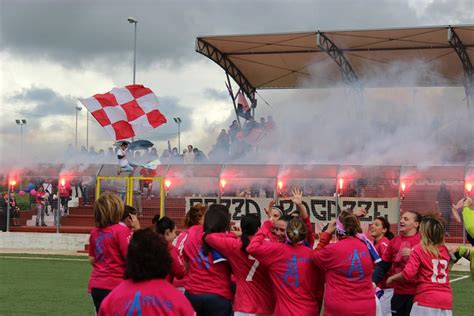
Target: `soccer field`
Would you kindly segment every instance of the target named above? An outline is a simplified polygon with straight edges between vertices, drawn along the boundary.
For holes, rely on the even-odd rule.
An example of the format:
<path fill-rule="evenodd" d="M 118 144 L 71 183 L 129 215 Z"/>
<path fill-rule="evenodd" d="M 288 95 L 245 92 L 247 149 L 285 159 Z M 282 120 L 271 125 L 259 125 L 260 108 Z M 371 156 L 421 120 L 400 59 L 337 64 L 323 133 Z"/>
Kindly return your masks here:
<path fill-rule="evenodd" d="M 92 302 L 87 292 L 87 285 L 91 267 L 86 257 L 52 256 L 36 255 L 0 254 L 0 278 L 1 282 L 0 289 L 0 315 L 95 315 Z M 454 315 L 474 316 L 474 285 L 468 273 L 458 272 L 452 272 L 450 276 L 454 295 Z"/>

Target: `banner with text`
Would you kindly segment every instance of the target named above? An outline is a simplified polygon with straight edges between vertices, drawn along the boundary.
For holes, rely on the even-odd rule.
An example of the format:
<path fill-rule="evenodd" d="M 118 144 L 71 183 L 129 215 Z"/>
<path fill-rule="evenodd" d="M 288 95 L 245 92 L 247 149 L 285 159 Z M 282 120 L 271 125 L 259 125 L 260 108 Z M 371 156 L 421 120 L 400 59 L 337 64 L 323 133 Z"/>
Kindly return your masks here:
<path fill-rule="evenodd" d="M 360 221 L 370 223 L 377 217 L 382 216 L 386 217 L 390 223 L 396 223 L 398 220 L 398 197 L 391 198 L 347 197 L 342 197 L 338 199 L 339 209 L 349 207 L 353 209 L 364 208 L 367 210 L 367 215 Z M 259 215 L 261 219 L 266 219 L 265 208 L 267 208 L 269 203 L 272 199 L 267 198 L 222 197 L 220 203 L 229 207 L 232 217 L 232 221 L 240 221 L 242 217 L 248 214 L 255 214 Z M 333 197 L 326 197 L 303 197 L 303 203 L 310 216 L 312 222 L 316 222 L 323 224 L 335 218 L 336 214 L 336 199 Z M 219 198 L 213 197 L 186 197 L 186 211 L 193 205 L 199 203 L 208 205 L 217 203 Z M 282 210 L 283 214 L 287 214 L 297 209 L 291 199 L 279 199 L 275 206 Z"/>

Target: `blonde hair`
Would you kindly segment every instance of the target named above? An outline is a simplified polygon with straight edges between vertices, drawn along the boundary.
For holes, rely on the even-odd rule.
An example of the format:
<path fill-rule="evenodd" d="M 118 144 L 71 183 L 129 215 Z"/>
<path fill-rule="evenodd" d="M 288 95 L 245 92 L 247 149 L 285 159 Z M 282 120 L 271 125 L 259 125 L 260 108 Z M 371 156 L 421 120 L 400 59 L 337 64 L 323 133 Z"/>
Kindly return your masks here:
<path fill-rule="evenodd" d="M 115 194 L 108 192 L 104 192 L 106 193 L 101 194 L 99 198 L 95 201 L 94 208 L 94 218 L 95 226 L 101 228 L 107 227 L 107 226 L 118 223 L 121 219 L 123 215 L 124 211 L 124 204 L 122 200 Z"/>
<path fill-rule="evenodd" d="M 420 245 L 424 251 L 431 254 L 437 258 L 439 255 L 439 251 L 438 246 L 444 244 L 444 233 L 445 235 L 444 225 L 442 221 L 436 217 L 432 216 L 425 216 L 421 221 L 420 229 L 421 239 Z"/>
<path fill-rule="evenodd" d="M 289 241 L 293 243 L 297 243 L 306 239 L 307 232 L 307 228 L 304 222 L 299 218 L 292 218 L 288 223 L 286 231 L 286 234 Z"/>

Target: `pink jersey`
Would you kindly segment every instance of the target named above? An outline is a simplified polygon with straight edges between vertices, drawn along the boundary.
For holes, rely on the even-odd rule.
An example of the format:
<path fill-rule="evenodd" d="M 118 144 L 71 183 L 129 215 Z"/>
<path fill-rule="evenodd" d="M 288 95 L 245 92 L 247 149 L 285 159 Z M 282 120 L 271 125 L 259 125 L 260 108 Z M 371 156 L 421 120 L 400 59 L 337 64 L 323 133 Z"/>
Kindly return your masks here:
<path fill-rule="evenodd" d="M 169 247 L 169 251 L 172 259 L 171 272 L 167 275 L 166 280 L 167 280 L 171 283 L 173 283 L 174 278 L 181 279 L 185 276 L 186 272 L 184 266 L 184 265 L 180 257 L 177 249 L 174 245 L 170 244 Z"/>
<path fill-rule="evenodd" d="M 271 221 L 266 221 L 253 238 L 247 249 L 248 253 L 257 259 L 261 265 L 267 267 L 273 284 L 276 298 L 276 303 L 274 313 L 275 316 L 284 315 L 296 315 L 301 316 L 318 315 L 320 303 L 318 300 L 318 285 L 317 270 L 312 261 L 313 251 L 311 248 L 301 244 L 295 246 L 284 243 L 272 242 L 265 239 L 271 231 L 272 225 Z"/>
<path fill-rule="evenodd" d="M 395 274 L 401 272 L 404 268 L 408 261 L 409 256 L 405 256 L 405 257 L 401 255 L 401 250 L 405 248 L 414 249 L 412 248 L 420 243 L 420 237 L 419 233 L 414 234 L 416 235 L 405 237 L 407 236 L 400 235 L 393 238 L 390 242 L 386 250 L 381 257 L 383 261 L 389 262 L 393 263 L 389 274 Z M 399 282 L 394 284 L 394 294 L 415 295 L 416 282 Z"/>
<path fill-rule="evenodd" d="M 185 285 L 185 289 L 193 294 L 208 294 L 210 293 L 218 295 L 230 300 L 232 299 L 232 295 L 230 285 L 230 276 L 231 272 L 229 264 L 227 261 L 214 263 L 211 252 L 206 257 L 202 251 L 202 245 L 203 225 L 196 225 L 188 229 L 188 236 L 184 246 L 184 254 L 185 260 L 188 264 L 189 268 L 188 273 L 188 278 Z"/>
<path fill-rule="evenodd" d="M 186 229 L 182 231 L 174 241 L 173 243 L 178 253 L 179 258 L 184 265 L 184 245 L 187 239 L 188 235 L 188 230 Z M 187 278 L 187 273 L 185 273 L 184 277 L 181 279 L 174 279 L 172 284 L 176 287 L 185 287 L 186 282 Z"/>
<path fill-rule="evenodd" d="M 111 290 L 117 286 L 123 279 L 125 268 L 125 258 L 127 251 L 128 245 L 132 232 L 124 223 L 118 223 L 102 228 L 94 227 L 91 232 L 89 240 L 89 256 L 93 258 L 93 267 L 89 282 L 89 289 L 94 288 Z"/>
<path fill-rule="evenodd" d="M 116 316 L 137 315 L 165 315 L 170 316 L 174 315 L 187 316 L 196 315 L 191 305 L 184 295 L 165 280 L 159 279 L 153 279 L 139 282 L 134 282 L 131 280 L 124 280 L 102 301 L 98 316 L 103 316 L 112 315 Z"/>
<path fill-rule="evenodd" d="M 376 315 L 376 309 L 375 292 L 372 283 L 373 262 L 366 245 L 360 240 L 354 237 L 346 237 L 315 252 L 313 258 L 316 265 L 326 271 L 326 281 L 324 307 L 324 315 L 358 315 L 362 316 L 369 315 Z"/>
<path fill-rule="evenodd" d="M 272 289 L 272 284 L 266 267 L 260 265 L 258 261 L 250 255 L 241 250 L 242 245 L 242 241 L 236 238 L 234 234 L 215 233 L 207 235 L 206 240 L 209 245 L 220 252 L 223 256 L 227 258 L 230 264 L 236 284 L 236 290 L 233 309 L 238 312 L 256 314 L 273 314 L 274 306 L 275 301 Z"/>
<path fill-rule="evenodd" d="M 387 249 L 390 242 L 390 241 L 387 237 L 383 236 L 375 245 L 375 248 L 380 257 L 382 258 L 383 255 Z M 387 288 L 386 283 L 386 281 L 391 274 L 389 272 L 380 283 L 376 285 L 380 288 Z"/>
<path fill-rule="evenodd" d="M 450 256 L 447 248 L 443 245 L 438 247 L 440 255 L 438 258 L 427 252 L 418 244 L 413 249 L 408 262 L 404 268 L 402 274 L 405 279 L 416 281 L 416 291 L 414 300 L 418 305 L 433 308 L 452 310 L 452 291 L 449 279 L 449 266 Z"/>

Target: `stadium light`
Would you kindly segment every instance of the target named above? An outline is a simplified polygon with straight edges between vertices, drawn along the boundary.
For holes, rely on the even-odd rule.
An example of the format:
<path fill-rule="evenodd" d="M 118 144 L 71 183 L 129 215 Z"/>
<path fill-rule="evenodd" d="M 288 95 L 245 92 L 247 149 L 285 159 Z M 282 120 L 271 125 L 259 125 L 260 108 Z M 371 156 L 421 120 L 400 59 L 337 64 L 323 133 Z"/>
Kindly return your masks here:
<path fill-rule="evenodd" d="M 77 105 L 75 106 L 76 114 L 75 131 L 75 148 L 77 151 L 77 146 L 78 130 L 78 112 L 82 110 L 82 107 Z"/>
<path fill-rule="evenodd" d="M 174 119 L 175 123 L 177 123 L 178 127 L 178 153 L 181 153 L 180 144 L 180 126 L 182 121 L 180 117 L 174 117 L 176 118 L 172 118 Z"/>
<path fill-rule="evenodd" d="M 132 17 L 128 17 L 127 20 L 129 23 L 134 24 L 134 50 L 133 69 L 133 84 L 135 84 L 136 80 L 136 51 L 137 33 L 137 26 L 138 20 Z"/>
<path fill-rule="evenodd" d="M 22 150 L 23 144 L 22 146 L 23 140 L 23 134 L 22 129 L 23 131 L 23 125 L 26 125 L 27 123 L 26 119 L 17 119 L 15 120 L 16 124 L 20 126 L 20 158 L 22 158 Z"/>

